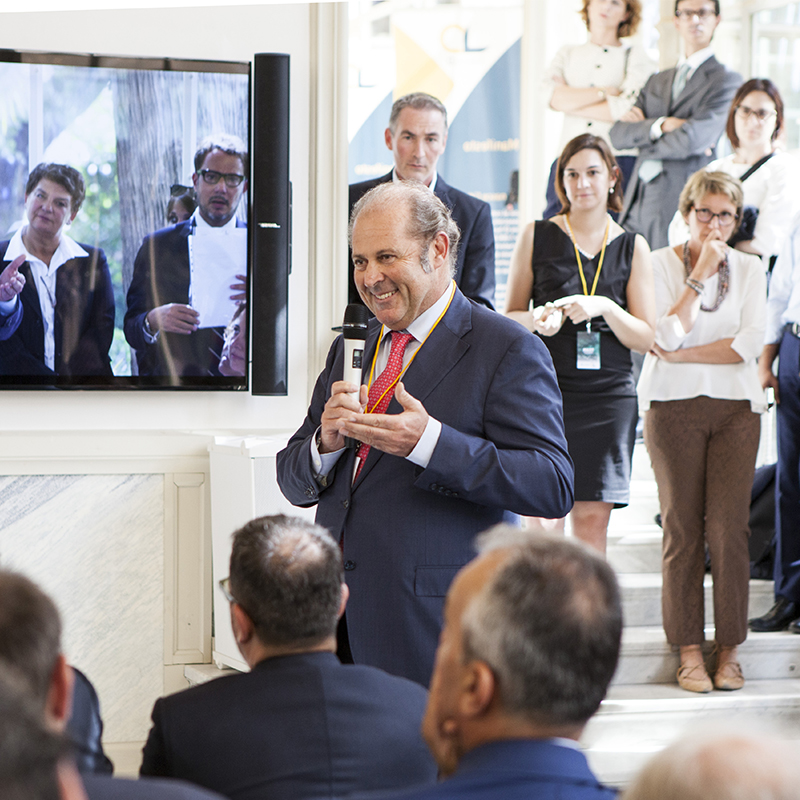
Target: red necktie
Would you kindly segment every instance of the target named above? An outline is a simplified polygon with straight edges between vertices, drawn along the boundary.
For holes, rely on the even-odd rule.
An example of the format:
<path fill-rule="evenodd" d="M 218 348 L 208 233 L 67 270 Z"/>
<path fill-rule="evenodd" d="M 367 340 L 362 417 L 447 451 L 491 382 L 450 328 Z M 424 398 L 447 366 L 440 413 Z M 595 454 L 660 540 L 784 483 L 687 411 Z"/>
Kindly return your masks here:
<path fill-rule="evenodd" d="M 392 341 L 388 361 L 383 371 L 370 388 L 367 406 L 371 413 L 384 414 L 394 394 L 390 388 L 400 375 L 403 365 L 403 357 L 406 346 L 413 337 L 411 334 L 395 331 L 391 331 Z M 353 482 L 356 481 L 363 467 L 371 446 L 361 442 L 356 455 L 360 460 Z"/>

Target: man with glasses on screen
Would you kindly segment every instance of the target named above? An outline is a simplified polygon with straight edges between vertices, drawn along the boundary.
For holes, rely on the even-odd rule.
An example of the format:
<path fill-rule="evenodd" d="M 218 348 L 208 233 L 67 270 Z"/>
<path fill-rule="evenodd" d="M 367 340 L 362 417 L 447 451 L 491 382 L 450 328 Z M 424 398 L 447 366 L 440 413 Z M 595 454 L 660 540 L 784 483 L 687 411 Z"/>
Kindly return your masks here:
<path fill-rule="evenodd" d="M 230 134 L 217 134 L 202 141 L 195 155 L 195 172 L 192 177 L 198 205 L 189 219 L 146 237 L 136 257 L 132 280 L 128 291 L 124 330 L 127 341 L 135 349 L 139 375 L 171 378 L 220 376 L 219 364 L 223 343 L 222 333 L 235 311 L 235 304 L 245 300 L 246 260 L 246 224 L 235 217 L 237 209 L 248 184 L 247 178 L 249 159 L 244 142 Z"/>
<path fill-rule="evenodd" d="M 633 107 L 611 128 L 610 139 L 617 149 L 638 148 L 638 157 L 626 192 L 620 223 L 627 229 L 642 234 L 654 250 L 668 245 L 668 226 L 678 206 L 679 195 L 688 177 L 714 159 L 716 144 L 724 129 L 730 103 L 742 80 L 740 75 L 729 70 L 715 58 L 711 46 L 713 34 L 720 21 L 719 0 L 677 0 L 675 7 L 675 25 L 683 42 L 685 55 L 676 67 L 657 73 L 649 78 Z"/>

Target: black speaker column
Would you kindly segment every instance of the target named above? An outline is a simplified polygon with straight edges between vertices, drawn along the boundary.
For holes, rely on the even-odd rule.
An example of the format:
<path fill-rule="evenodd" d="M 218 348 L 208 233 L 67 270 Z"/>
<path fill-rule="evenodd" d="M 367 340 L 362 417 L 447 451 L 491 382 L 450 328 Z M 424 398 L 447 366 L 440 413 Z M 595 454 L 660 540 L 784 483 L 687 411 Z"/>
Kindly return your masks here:
<path fill-rule="evenodd" d="M 289 175 L 290 56 L 286 54 L 265 53 L 254 56 L 252 162 L 252 207 L 251 244 L 253 277 L 250 310 L 250 321 L 252 333 L 252 357 L 251 390 L 254 395 L 287 395 L 288 278 L 291 266 L 291 187 Z"/>

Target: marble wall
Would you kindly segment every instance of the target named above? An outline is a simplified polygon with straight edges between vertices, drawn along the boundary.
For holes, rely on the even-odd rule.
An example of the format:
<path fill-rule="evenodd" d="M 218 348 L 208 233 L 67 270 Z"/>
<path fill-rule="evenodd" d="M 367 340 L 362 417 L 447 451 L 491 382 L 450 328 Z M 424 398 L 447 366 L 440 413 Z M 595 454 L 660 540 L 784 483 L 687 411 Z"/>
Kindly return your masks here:
<path fill-rule="evenodd" d="M 49 593 L 61 610 L 64 629 L 64 650 L 69 661 L 82 669 L 94 683 L 101 700 L 107 742 L 134 742 L 146 738 L 152 704 L 164 689 L 165 569 L 165 475 L 159 474 L 66 475 L 0 476 L 0 566 L 25 573 Z"/>

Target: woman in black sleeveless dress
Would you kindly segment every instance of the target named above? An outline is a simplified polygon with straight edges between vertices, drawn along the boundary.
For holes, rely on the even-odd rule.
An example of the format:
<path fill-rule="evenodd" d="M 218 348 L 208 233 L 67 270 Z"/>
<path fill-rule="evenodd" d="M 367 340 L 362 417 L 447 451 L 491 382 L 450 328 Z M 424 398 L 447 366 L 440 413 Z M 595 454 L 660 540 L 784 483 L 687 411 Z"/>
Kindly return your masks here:
<path fill-rule="evenodd" d="M 515 250 L 509 278 L 506 314 L 542 337 L 551 354 L 563 397 L 565 431 L 575 467 L 575 504 L 570 517 L 574 535 L 604 552 L 610 510 L 628 504 L 630 469 L 638 413 L 630 350 L 646 353 L 654 341 L 655 307 L 649 247 L 642 237 L 625 231 L 608 216 L 608 211 L 622 208 L 618 167 L 605 141 L 588 133 L 569 141 L 559 160 L 556 180 L 563 213 L 549 220 L 529 224 L 523 232 Z"/>

